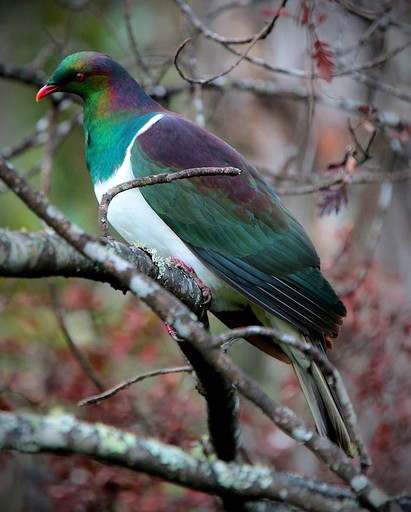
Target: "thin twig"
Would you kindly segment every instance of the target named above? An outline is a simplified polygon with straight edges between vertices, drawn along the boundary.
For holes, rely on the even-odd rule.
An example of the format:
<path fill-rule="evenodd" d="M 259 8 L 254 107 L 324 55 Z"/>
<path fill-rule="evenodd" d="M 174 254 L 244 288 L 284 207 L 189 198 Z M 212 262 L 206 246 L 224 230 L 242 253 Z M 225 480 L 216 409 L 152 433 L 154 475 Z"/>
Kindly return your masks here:
<path fill-rule="evenodd" d="M 374 89 L 382 91 L 389 95 L 397 98 L 406 102 L 411 103 L 411 94 L 388 83 L 384 82 L 380 79 L 375 79 L 363 73 L 357 72 L 351 73 L 352 78 L 356 81 L 364 84 Z"/>
<path fill-rule="evenodd" d="M 138 48 L 137 42 L 131 22 L 131 15 L 130 0 L 124 0 L 124 13 L 125 23 L 131 47 L 134 57 L 137 68 L 142 70 L 145 72 L 147 71 L 147 67 L 144 61 L 144 59 L 140 52 Z"/>
<path fill-rule="evenodd" d="M 260 40 L 267 37 L 273 28 L 274 25 L 272 21 L 265 25 L 258 33 L 242 37 L 226 37 L 214 31 L 199 19 L 187 3 L 182 0 L 173 0 L 175 4 L 177 4 L 181 11 L 190 22 L 197 30 L 199 32 L 209 39 L 224 44 L 234 44 L 232 45 L 244 44 L 253 42 L 258 35 Z M 263 36 L 258 34 L 267 29 L 267 24 L 269 28 Z M 282 9 L 287 2 L 283 2 Z"/>
<path fill-rule="evenodd" d="M 358 172 L 351 177 L 350 186 L 356 185 L 386 182 L 398 182 L 411 180 L 411 169 L 406 169 L 401 171 L 395 171 L 391 173 L 378 171 L 364 171 Z M 309 183 L 298 186 L 291 186 L 283 187 L 275 186 L 276 193 L 282 196 L 304 195 L 314 193 L 319 191 L 325 187 L 330 187 L 343 184 L 345 172 L 341 172 L 336 176 L 328 180 L 320 180 L 313 183 Z M 282 179 L 286 181 L 290 179 L 287 177 L 283 178 L 279 177 L 267 170 L 274 179 L 275 180 Z"/>
<path fill-rule="evenodd" d="M 238 169 L 233 167 L 204 167 L 200 168 L 193 168 L 175 172 L 169 172 L 143 177 L 120 184 L 111 188 L 103 195 L 99 207 L 98 220 L 101 237 L 107 237 L 108 229 L 107 215 L 109 204 L 117 194 L 135 188 L 152 185 L 169 183 L 176 180 L 205 176 L 218 176 L 222 175 L 229 176 L 237 176 L 242 172 Z"/>
<path fill-rule="evenodd" d="M 343 297 L 346 297 L 354 293 L 364 281 L 368 273 L 372 259 L 379 241 L 381 234 L 386 212 L 391 204 L 393 196 L 393 188 L 392 183 L 386 180 L 381 185 L 377 202 L 377 208 L 370 227 L 368 231 L 368 235 L 364 251 L 365 252 L 363 260 L 357 273 L 357 275 L 353 284 L 343 287 L 338 287 L 338 294 Z"/>
<path fill-rule="evenodd" d="M 17 156 L 27 150 L 36 147 L 45 143 L 47 139 L 47 132 L 49 124 L 49 120 L 48 116 L 46 116 L 37 122 L 36 128 L 34 132 L 26 136 L 12 147 L 5 147 L 0 150 L 3 157 L 9 159 Z M 77 114 L 74 118 L 63 121 L 57 125 L 54 131 L 54 143 L 55 147 L 58 147 L 64 139 L 71 131 L 73 129 L 81 124 L 82 118 L 82 114 Z"/>
<path fill-rule="evenodd" d="M 188 41 L 184 41 L 177 50 L 174 60 L 177 69 L 182 78 L 190 83 L 197 83 L 205 85 L 214 80 L 227 74 L 243 60 L 273 72 L 285 74 L 306 79 L 309 78 L 317 79 L 322 77 L 319 73 L 307 72 L 303 70 L 277 67 L 271 65 L 261 58 L 248 55 L 251 47 L 245 52 L 241 52 L 232 46 L 244 43 L 252 43 L 253 47 L 258 39 L 264 39 L 272 29 L 273 25 L 269 27 L 269 31 L 263 36 L 258 37 L 258 33 L 253 36 L 247 36 L 243 38 L 227 38 L 213 31 L 203 23 L 199 19 L 190 8 L 183 0 L 174 0 L 181 10 L 190 21 L 196 29 L 206 37 L 221 44 L 229 51 L 239 57 L 239 60 L 234 63 L 228 70 L 211 78 L 200 80 L 191 79 L 185 76 L 180 69 L 177 62 L 178 56 Z M 389 84 L 378 84 L 378 81 L 372 79 L 361 73 L 363 71 L 380 65 L 408 47 L 411 43 L 411 39 L 390 51 L 358 66 L 354 67 L 337 70 L 333 73 L 333 77 L 352 75 L 354 79 L 363 83 L 367 83 L 407 102 L 411 102 L 411 98 L 406 92 L 394 87 Z M 281 9 L 285 7 L 286 2 L 284 1 L 277 14 L 273 19 L 271 23 L 279 17 Z M 385 15 L 385 11 L 378 15 Z M 264 31 L 265 26 L 260 32 Z"/>
<path fill-rule="evenodd" d="M 55 150 L 57 141 L 55 137 L 58 109 L 54 103 L 49 111 L 46 134 L 46 138 L 44 154 L 41 169 L 41 191 L 49 198 L 51 187 L 51 176 L 53 168 Z"/>
<path fill-rule="evenodd" d="M 387 4 L 384 1 L 382 4 L 378 3 L 374 3 L 376 10 L 369 9 L 357 3 L 350 0 L 336 0 L 344 9 L 353 14 L 368 21 L 371 21 L 381 17 L 381 16 L 387 12 L 388 8 Z M 372 3 L 368 5 L 374 5 Z"/>
<path fill-rule="evenodd" d="M 376 136 L 377 131 L 373 125 L 372 128 L 372 132 L 369 138 L 365 147 L 360 142 L 355 131 L 355 128 L 353 128 L 349 120 L 348 129 L 351 136 L 355 144 L 356 145 L 347 152 L 346 158 L 350 155 L 354 157 L 358 166 L 364 163 L 372 157 L 370 151 Z"/>
<path fill-rule="evenodd" d="M 195 123 L 202 127 L 205 127 L 205 113 L 203 97 L 203 93 L 204 89 L 200 84 L 194 84 L 191 89 L 195 114 Z M 198 65 L 193 42 L 187 46 L 188 50 L 188 65 L 190 72 L 191 76 L 197 79 L 198 75 Z M 183 27 L 184 35 L 190 38 L 186 23 Z"/>
<path fill-rule="evenodd" d="M 54 312 L 58 321 L 60 328 L 66 340 L 68 346 L 74 357 L 78 361 L 86 376 L 94 383 L 98 390 L 103 391 L 105 387 L 104 383 L 96 373 L 91 365 L 78 348 L 71 335 L 67 327 L 62 307 L 56 289 L 55 282 L 49 280 L 49 288 Z"/>
<path fill-rule="evenodd" d="M 174 60 L 175 67 L 182 78 L 192 84 L 199 84 L 204 85 L 212 81 L 228 74 L 240 64 L 247 57 L 258 41 L 266 38 L 271 32 L 281 14 L 281 11 L 285 6 L 288 0 L 283 0 L 281 7 L 271 21 L 267 24 L 255 35 L 246 49 L 241 53 L 235 52 L 239 57 L 234 63 L 225 70 L 211 77 L 203 79 L 195 79 L 185 76 L 178 63 L 178 57 L 183 49 L 191 39 L 189 38 L 182 42 L 178 48 L 175 55 Z M 228 47 L 225 43 L 224 46 Z"/>
<path fill-rule="evenodd" d="M 260 96 L 276 98 L 278 97 L 295 101 L 307 101 L 312 92 L 306 87 L 299 85 L 290 85 L 284 86 L 273 80 L 269 80 L 246 78 L 230 79 L 226 77 L 221 77 L 214 81 L 205 85 L 204 87 L 224 92 L 232 90 L 237 90 L 251 93 Z M 391 111 L 383 111 L 363 101 L 359 101 L 348 98 L 332 96 L 330 93 L 325 94 L 320 91 L 314 91 L 313 98 L 315 102 L 328 108 L 332 108 L 352 113 L 362 117 L 369 117 L 369 112 L 373 112 L 373 122 L 382 127 L 387 126 L 400 131 L 407 129 L 409 122 L 408 118 L 400 116 L 397 112 Z M 165 87 L 148 87 L 147 92 L 156 100 L 165 100 L 187 91 L 189 88 L 189 84 L 177 86 Z"/>
<path fill-rule="evenodd" d="M 361 72 L 364 67 L 361 65 L 354 69 L 335 70 L 332 77 L 341 77 L 349 75 L 355 80 L 359 82 L 383 91 L 401 100 L 411 103 L 411 96 L 406 91 L 370 77 Z M 321 79 L 322 77 L 318 72 L 313 74 L 300 69 L 282 68 L 277 66 L 273 66 L 263 59 L 259 57 L 251 56 L 246 53 L 241 53 L 236 49 L 228 45 L 224 45 L 227 50 L 239 57 L 239 61 L 237 61 L 233 67 L 243 60 L 274 73 L 279 73 L 298 78 L 305 79 Z M 206 85 L 213 81 L 220 78 L 232 70 L 231 68 L 224 72 L 211 78 L 200 81 L 197 81 L 187 78 L 176 66 L 179 73 L 184 79 L 190 83 L 199 83 Z M 369 63 L 365 63 L 365 69 L 368 69 Z M 188 41 L 184 41 L 181 45 L 185 45 Z M 176 51 L 180 52 L 183 48 L 181 47 Z M 375 65 L 380 64 L 377 61 Z"/>
<path fill-rule="evenodd" d="M 207 88 L 214 89 L 225 92 L 235 89 L 266 97 L 278 97 L 295 101 L 306 101 L 310 98 L 311 92 L 308 88 L 300 85 L 290 85 L 284 86 L 272 80 L 268 80 L 245 78 L 233 79 L 231 80 L 226 77 L 222 77 L 206 85 Z M 408 126 L 409 122 L 405 116 L 401 117 L 397 112 L 389 111 L 383 111 L 375 109 L 373 105 L 347 98 L 333 96 L 329 94 L 325 94 L 318 91 L 314 91 L 313 100 L 323 106 L 349 112 L 362 117 L 367 117 L 368 113 L 363 112 L 374 112 L 373 117 L 379 126 L 389 126 L 396 129 L 402 129 Z M 158 99 L 162 99 L 183 92 L 184 88 L 161 89 L 162 95 L 157 97 L 153 89 L 153 96 Z"/>
<path fill-rule="evenodd" d="M 411 37 L 404 42 L 404 43 L 381 55 L 379 55 L 373 59 L 365 62 L 357 66 L 346 67 L 346 68 L 333 73 L 333 76 L 346 76 L 358 72 L 366 71 L 367 69 L 371 69 L 382 65 L 386 63 L 398 54 L 407 48 L 411 45 Z"/>
<path fill-rule="evenodd" d="M 155 370 L 135 376 L 114 386 L 103 392 L 81 400 L 76 404 L 80 407 L 91 405 L 98 404 L 107 399 L 113 396 L 119 392 L 128 388 L 132 385 L 143 380 L 160 375 L 164 375 L 174 373 L 178 373 L 187 372 L 192 373 L 193 369 L 191 366 L 182 366 L 180 367 L 170 368 Z"/>

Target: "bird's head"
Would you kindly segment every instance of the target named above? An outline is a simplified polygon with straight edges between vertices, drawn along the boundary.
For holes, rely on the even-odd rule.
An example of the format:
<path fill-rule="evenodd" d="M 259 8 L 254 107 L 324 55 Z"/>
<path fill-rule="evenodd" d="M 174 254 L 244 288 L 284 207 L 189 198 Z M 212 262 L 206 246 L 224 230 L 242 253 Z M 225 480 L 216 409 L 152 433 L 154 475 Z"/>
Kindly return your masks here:
<path fill-rule="evenodd" d="M 109 88 L 115 77 L 127 73 L 125 69 L 107 55 L 95 52 L 79 52 L 68 56 L 60 63 L 45 85 L 38 92 L 36 98 L 36 102 L 55 92 L 66 92 L 76 94 L 85 99 L 97 91 Z"/>

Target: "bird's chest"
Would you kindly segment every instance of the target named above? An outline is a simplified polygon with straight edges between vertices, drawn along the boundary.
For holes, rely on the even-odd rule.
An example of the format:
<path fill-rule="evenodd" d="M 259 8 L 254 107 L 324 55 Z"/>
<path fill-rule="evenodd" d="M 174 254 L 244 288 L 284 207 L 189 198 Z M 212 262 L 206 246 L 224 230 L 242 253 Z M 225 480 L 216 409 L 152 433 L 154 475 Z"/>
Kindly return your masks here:
<path fill-rule="evenodd" d="M 144 245 L 157 250 L 162 257 L 181 257 L 191 252 L 178 236 L 171 230 L 149 205 L 138 188 L 119 193 L 111 202 L 108 211 L 108 219 L 111 225 L 130 243 Z M 100 204 L 103 194 L 113 187 L 128 181 L 135 179 L 130 162 L 125 160 L 109 178 L 95 184 L 94 188 L 97 199 Z"/>
<path fill-rule="evenodd" d="M 108 211 L 108 219 L 110 223 L 123 238 L 130 243 L 156 250 L 161 257 L 166 258 L 171 257 L 176 258 L 193 268 L 197 275 L 213 292 L 213 303 L 216 310 L 234 308 L 241 299 L 234 291 L 203 264 L 179 237 L 157 214 L 149 205 L 138 188 L 119 193 L 111 202 Z M 99 204 L 103 194 L 116 185 L 135 179 L 130 162 L 125 160 L 110 178 L 95 184 L 94 189 Z"/>

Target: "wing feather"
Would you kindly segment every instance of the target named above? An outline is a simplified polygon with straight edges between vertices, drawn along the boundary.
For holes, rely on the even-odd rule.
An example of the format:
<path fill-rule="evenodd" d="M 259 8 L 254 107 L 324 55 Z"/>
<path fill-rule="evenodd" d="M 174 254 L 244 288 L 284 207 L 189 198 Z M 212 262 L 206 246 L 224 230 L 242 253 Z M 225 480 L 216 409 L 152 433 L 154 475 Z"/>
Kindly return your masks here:
<path fill-rule="evenodd" d="M 156 212 L 199 257 L 205 264 L 241 294 L 264 309 L 297 326 L 304 332 L 311 330 L 330 336 L 336 336 L 345 314 L 345 308 L 319 270 L 319 258 L 310 240 L 302 227 L 285 208 L 276 194 L 263 180 L 255 168 L 235 150 L 220 139 L 180 116 L 170 113 L 137 138 L 131 154 L 139 175 L 155 174 L 164 170 L 176 171 L 189 168 L 234 166 L 242 170 L 241 175 L 236 177 L 220 176 L 201 177 L 177 181 L 164 185 L 155 185 L 141 189 L 142 194 Z"/>

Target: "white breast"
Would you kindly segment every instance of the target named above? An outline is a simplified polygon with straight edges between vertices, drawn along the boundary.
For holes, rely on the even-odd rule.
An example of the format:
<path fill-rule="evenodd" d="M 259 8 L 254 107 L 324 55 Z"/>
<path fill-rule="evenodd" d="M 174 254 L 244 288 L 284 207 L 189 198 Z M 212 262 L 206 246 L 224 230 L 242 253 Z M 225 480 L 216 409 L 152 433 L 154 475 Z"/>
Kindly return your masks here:
<path fill-rule="evenodd" d="M 148 204 L 138 188 L 119 193 L 111 202 L 108 211 L 108 219 L 111 225 L 130 243 L 141 244 L 151 248 L 155 248 L 162 257 L 175 257 L 181 259 L 186 263 L 191 266 L 189 262 L 195 256 L 181 240 L 163 221 Z M 114 175 L 106 181 L 97 183 L 94 189 L 98 201 L 101 202 L 102 195 L 111 188 L 122 183 L 132 180 L 134 176 L 132 172 L 130 160 L 123 162 Z"/>
<path fill-rule="evenodd" d="M 186 245 L 165 223 L 148 204 L 138 188 L 119 193 L 110 203 L 108 211 L 108 219 L 110 223 L 127 242 L 156 249 L 160 256 L 164 258 L 173 257 L 178 259 L 194 269 L 197 275 L 213 291 L 213 304 L 216 309 L 231 309 L 237 306 L 238 302 L 242 302 L 237 293 L 233 294 L 233 290 L 214 274 L 208 270 Z M 135 140 L 142 132 L 147 125 L 145 125 L 136 135 L 128 147 L 124 161 L 110 178 L 105 181 L 96 183 L 94 189 L 99 204 L 103 194 L 116 185 L 135 179 L 133 173 L 130 159 L 132 146 Z M 151 123 L 147 130 L 154 124 L 152 119 L 148 122 Z"/>

